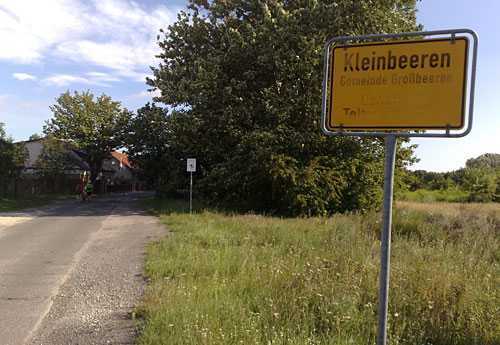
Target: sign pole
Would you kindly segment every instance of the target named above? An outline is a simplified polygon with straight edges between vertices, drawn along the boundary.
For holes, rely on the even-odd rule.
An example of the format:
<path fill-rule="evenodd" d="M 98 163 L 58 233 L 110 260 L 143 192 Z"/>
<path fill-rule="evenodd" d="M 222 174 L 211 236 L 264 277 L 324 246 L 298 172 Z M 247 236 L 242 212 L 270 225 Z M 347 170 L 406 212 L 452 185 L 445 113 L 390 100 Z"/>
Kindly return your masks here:
<path fill-rule="evenodd" d="M 190 214 L 192 214 L 192 196 L 193 180 L 193 173 L 191 170 L 190 175 Z"/>
<path fill-rule="evenodd" d="M 385 159 L 384 182 L 383 217 L 381 239 L 381 263 L 379 289 L 378 325 L 377 345 L 387 345 L 387 323 L 388 301 L 390 266 L 391 235 L 392 215 L 393 193 L 395 163 L 397 136 L 392 134 L 385 137 Z"/>
<path fill-rule="evenodd" d="M 472 129 L 478 41 L 478 35 L 471 29 L 443 30 L 357 36 L 341 36 L 332 38 L 325 43 L 323 74 L 321 128 L 324 134 L 333 137 L 353 136 L 358 137 L 385 137 L 385 151 L 384 193 L 382 222 L 377 341 L 376 345 L 387 345 L 387 326 L 393 190 L 397 137 L 459 138 L 468 135 Z M 423 109 L 422 104 L 428 105 Z"/>
<path fill-rule="evenodd" d="M 189 211 L 191 215 L 192 213 L 192 199 L 193 179 L 193 172 L 196 172 L 196 158 L 188 158 L 187 161 L 186 171 L 190 173 L 190 182 L 189 201 Z"/>

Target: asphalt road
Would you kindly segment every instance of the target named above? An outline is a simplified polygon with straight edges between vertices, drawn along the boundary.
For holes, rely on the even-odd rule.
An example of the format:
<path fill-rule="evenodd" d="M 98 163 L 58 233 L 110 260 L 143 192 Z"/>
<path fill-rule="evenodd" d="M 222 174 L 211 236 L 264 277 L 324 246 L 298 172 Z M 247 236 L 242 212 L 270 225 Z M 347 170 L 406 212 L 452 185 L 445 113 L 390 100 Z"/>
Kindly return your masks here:
<path fill-rule="evenodd" d="M 0 218 L 10 219 L 21 216 L 22 221 L 0 224 L 0 345 L 37 344 L 133 344 L 136 326 L 130 316 L 134 306 L 139 302 L 145 283 L 142 276 L 145 244 L 161 236 L 163 230 L 155 218 L 147 215 L 138 208 L 137 201 L 143 194 L 121 195 L 97 199 L 87 203 L 71 201 L 34 212 L 25 212 L 17 214 L 0 214 Z"/>

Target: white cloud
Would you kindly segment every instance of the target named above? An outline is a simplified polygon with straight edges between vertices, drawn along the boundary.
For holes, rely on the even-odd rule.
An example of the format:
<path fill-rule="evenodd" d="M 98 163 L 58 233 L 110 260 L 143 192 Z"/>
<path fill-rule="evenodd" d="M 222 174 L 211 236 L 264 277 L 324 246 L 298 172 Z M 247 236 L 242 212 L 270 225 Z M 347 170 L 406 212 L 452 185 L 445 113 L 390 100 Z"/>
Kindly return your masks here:
<path fill-rule="evenodd" d="M 89 72 L 85 74 L 90 78 L 95 81 L 102 82 L 116 82 L 121 80 L 121 79 L 112 75 L 108 73 L 100 72 Z"/>
<path fill-rule="evenodd" d="M 116 82 L 121 80 L 121 79 L 111 74 L 103 72 L 98 72 L 94 71 L 92 72 L 88 72 L 83 76 L 67 74 L 55 74 L 48 77 L 42 79 L 42 83 L 46 85 L 61 86 L 67 86 L 71 84 L 79 84 L 96 85 L 106 87 L 110 87 L 110 82 Z"/>
<path fill-rule="evenodd" d="M 160 28 L 164 28 L 174 20 L 176 12 L 165 7 L 161 6 L 152 11 L 147 11 L 134 2 L 122 0 L 101 0 L 94 2 L 95 15 L 88 18 L 90 26 L 95 28 L 94 35 L 85 39 L 66 41 L 57 46 L 55 52 L 58 56 L 74 61 L 85 61 L 94 65 L 111 69 L 116 73 L 121 76 L 143 82 L 150 65 L 156 65 L 155 56 L 159 51 L 156 38 Z"/>
<path fill-rule="evenodd" d="M 121 77 L 143 82 L 150 65 L 156 65 L 155 57 L 159 50 L 156 39 L 159 28 L 165 28 L 174 21 L 178 9 L 159 5 L 154 8 L 147 8 L 139 2 L 128 0 L 56 0 L 44 1 L 2 0 L 0 7 L 0 40 L 3 46 L 10 48 L 0 50 L 0 59 L 21 63 L 33 63 L 56 58 L 72 61 L 76 63 L 105 68 L 117 79 Z M 91 76 L 94 82 L 99 76 Z"/>
<path fill-rule="evenodd" d="M 140 82 L 144 83 L 146 79 L 146 77 L 152 77 L 152 75 L 147 73 L 139 72 L 131 70 L 120 70 L 115 73 L 119 74 L 121 76 Z"/>
<path fill-rule="evenodd" d="M 114 41 L 101 43 L 88 40 L 83 40 L 72 42 L 65 42 L 57 47 L 56 53 L 63 57 L 77 62 L 82 60 L 89 62 L 94 65 L 106 67 L 111 69 L 127 71 L 133 71 L 135 67 L 147 67 L 154 57 L 154 53 L 150 55 L 140 47 L 135 47 L 124 42 Z"/>
<path fill-rule="evenodd" d="M 43 79 L 43 83 L 47 85 L 52 85 L 61 87 L 62 86 L 66 86 L 72 84 L 83 84 L 105 86 L 111 86 L 109 85 L 98 81 L 83 77 L 65 74 L 57 74 Z"/>
<path fill-rule="evenodd" d="M 159 97 L 161 96 L 161 92 L 157 89 L 153 91 L 142 91 L 138 93 L 132 95 L 133 98 L 148 98 Z"/>
<path fill-rule="evenodd" d="M 13 73 L 13 77 L 18 80 L 24 81 L 25 80 L 34 80 L 38 79 L 34 76 L 26 73 Z"/>
<path fill-rule="evenodd" d="M 0 7 L 0 41 L 3 47 L 9 48 L 0 50 L 0 59 L 12 61 L 19 63 L 31 63 L 39 61 L 50 47 L 73 37 L 83 30 L 83 24 L 78 15 L 82 8 L 81 4 L 76 0 L 27 1 L 17 0 L 2 0 Z"/>

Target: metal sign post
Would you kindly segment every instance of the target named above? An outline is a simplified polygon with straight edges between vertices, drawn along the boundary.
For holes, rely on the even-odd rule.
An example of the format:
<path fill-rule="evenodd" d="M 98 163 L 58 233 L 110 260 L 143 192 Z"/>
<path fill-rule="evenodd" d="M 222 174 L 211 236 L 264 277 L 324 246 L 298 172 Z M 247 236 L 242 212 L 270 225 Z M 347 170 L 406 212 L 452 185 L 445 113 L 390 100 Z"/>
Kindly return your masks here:
<path fill-rule="evenodd" d="M 414 137 L 457 138 L 467 136 L 472 128 L 478 39 L 474 31 L 467 29 L 359 36 L 344 36 L 331 39 L 325 44 L 324 70 L 321 125 L 324 135 L 333 136 L 382 137 L 385 141 L 384 191 L 381 242 L 377 345 L 387 345 L 387 329 L 393 190 L 397 137 Z"/>
<path fill-rule="evenodd" d="M 193 179 L 193 172 L 190 172 L 190 215 L 192 212 L 192 195 Z"/>
<path fill-rule="evenodd" d="M 192 207 L 193 179 L 193 172 L 196 172 L 196 159 L 194 158 L 188 158 L 187 161 L 187 172 L 191 173 L 190 174 L 190 186 L 189 203 L 190 215 L 192 212 Z"/>
<path fill-rule="evenodd" d="M 385 137 L 385 157 L 384 180 L 383 212 L 381 242 L 381 261 L 380 282 L 378 314 L 378 327 L 377 344 L 386 344 L 387 334 L 387 322 L 388 302 L 390 265 L 391 234 L 392 216 L 393 190 L 395 162 L 397 139 L 396 135 L 390 135 Z"/>

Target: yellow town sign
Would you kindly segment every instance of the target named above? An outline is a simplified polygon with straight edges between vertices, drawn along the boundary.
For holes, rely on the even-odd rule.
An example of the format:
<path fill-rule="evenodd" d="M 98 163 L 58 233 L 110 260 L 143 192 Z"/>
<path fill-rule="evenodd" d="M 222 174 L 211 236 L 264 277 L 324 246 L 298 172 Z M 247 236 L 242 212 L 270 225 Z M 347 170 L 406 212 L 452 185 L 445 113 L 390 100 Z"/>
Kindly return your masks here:
<path fill-rule="evenodd" d="M 335 46 L 331 53 L 329 109 L 326 120 L 326 129 L 330 131 L 393 130 L 460 129 L 464 127 L 468 52 L 468 40 L 464 37 L 444 39 L 411 40 Z"/>

